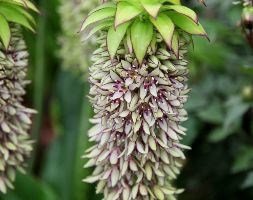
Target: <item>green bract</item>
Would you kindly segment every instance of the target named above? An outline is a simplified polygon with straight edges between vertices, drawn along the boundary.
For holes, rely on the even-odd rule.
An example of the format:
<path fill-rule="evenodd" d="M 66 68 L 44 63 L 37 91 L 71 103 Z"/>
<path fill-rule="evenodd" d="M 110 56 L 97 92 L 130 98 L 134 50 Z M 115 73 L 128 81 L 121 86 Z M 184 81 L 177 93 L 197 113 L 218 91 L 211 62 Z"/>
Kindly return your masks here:
<path fill-rule="evenodd" d="M 30 1 L 26 0 L 0 0 L 0 22 L 1 26 L 0 33 L 0 39 L 7 50 L 8 47 L 10 42 L 11 34 L 9 23 L 11 22 L 14 23 L 19 24 L 25 27 L 34 32 L 34 27 L 35 23 L 34 19 L 31 14 L 27 11 L 32 10 L 37 13 L 39 12 L 37 9 Z"/>
<path fill-rule="evenodd" d="M 107 39 L 109 41 L 113 40 L 115 42 L 108 42 L 108 48 L 111 59 L 113 59 L 115 55 L 120 43 L 125 37 L 130 39 L 130 44 L 128 41 L 129 49 L 133 46 L 133 50 L 139 62 L 142 63 L 148 47 L 154 37 L 155 30 L 159 32 L 167 46 L 170 49 L 178 56 L 178 47 L 179 39 L 178 34 L 181 32 L 191 35 L 195 35 L 208 36 L 199 21 L 196 13 L 192 10 L 182 5 L 179 0 L 119 0 L 114 3 L 111 2 L 103 4 L 91 11 L 81 27 L 81 31 L 85 29 L 92 24 L 96 23 L 95 27 L 91 30 L 92 34 L 104 28 L 109 28 Z"/>

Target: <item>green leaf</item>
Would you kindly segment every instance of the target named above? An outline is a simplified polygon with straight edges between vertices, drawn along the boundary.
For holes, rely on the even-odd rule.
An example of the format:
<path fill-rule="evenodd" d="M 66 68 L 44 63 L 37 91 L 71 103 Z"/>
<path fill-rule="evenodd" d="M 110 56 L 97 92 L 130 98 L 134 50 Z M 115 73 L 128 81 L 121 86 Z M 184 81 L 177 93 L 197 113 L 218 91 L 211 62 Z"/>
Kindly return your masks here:
<path fill-rule="evenodd" d="M 232 166 L 231 172 L 234 173 L 238 173 L 246 171 L 251 169 L 253 165 L 253 148 L 249 145 L 243 145 L 245 144 L 241 145 L 240 146 L 237 151 L 236 149 L 235 156 L 235 158 L 233 163 Z"/>
<path fill-rule="evenodd" d="M 107 20 L 109 21 L 104 21 L 104 22 L 96 26 L 90 31 L 88 35 L 85 39 L 86 40 L 88 39 L 97 32 L 101 30 L 109 27 L 113 25 L 113 20 Z"/>
<path fill-rule="evenodd" d="M 187 17 L 188 17 L 194 21 L 196 23 L 198 23 L 199 19 L 198 21 L 198 17 L 196 13 L 192 10 L 187 7 L 179 5 L 171 5 L 169 6 L 164 6 L 164 9 L 167 10 L 173 10 L 181 14 L 186 16 Z"/>
<path fill-rule="evenodd" d="M 156 18 L 162 5 L 158 0 L 141 0 L 142 5 L 144 8 L 152 17 Z"/>
<path fill-rule="evenodd" d="M 12 0 L 14 1 L 21 4 L 25 7 L 30 9 L 38 13 L 40 13 L 40 12 L 35 5 L 31 2 L 27 0 Z"/>
<path fill-rule="evenodd" d="M 175 31 L 172 39 L 172 49 L 175 54 L 177 57 L 178 59 L 179 57 L 179 36 L 177 32 L 178 31 Z"/>
<path fill-rule="evenodd" d="M 142 7 L 142 5 L 140 1 L 141 0 L 115 0 L 118 2 L 126 2 L 140 8 Z"/>
<path fill-rule="evenodd" d="M 11 36 L 11 33 L 9 25 L 6 19 L 3 15 L 0 14 L 0 22 L 1 26 L 0 31 L 0 38 L 3 43 L 3 44 L 6 49 L 8 48 Z"/>
<path fill-rule="evenodd" d="M 40 13 L 40 12 L 35 5 L 31 2 L 27 0 L 1 0 L 1 2 L 12 4 L 16 5 L 21 6 L 26 9 L 30 9 L 38 13 Z"/>
<path fill-rule="evenodd" d="M 253 172 L 252 172 L 248 174 L 245 180 L 242 185 L 243 190 L 244 189 L 249 188 L 253 188 Z"/>
<path fill-rule="evenodd" d="M 130 4 L 127 2 L 121 1 L 123 2 L 118 2 L 117 5 L 116 13 L 115 18 L 115 27 L 119 26 L 119 25 L 131 20 L 132 19 L 139 15 L 142 11 L 140 8 L 133 6 L 135 5 Z"/>
<path fill-rule="evenodd" d="M 239 95 L 238 97 L 234 97 L 229 100 L 227 107 L 228 105 L 228 111 L 224 119 L 224 129 L 227 131 L 231 130 L 234 125 L 241 122 L 242 118 L 242 117 L 247 111 L 250 107 L 250 104 L 243 102 L 243 101 Z"/>
<path fill-rule="evenodd" d="M 49 147 L 48 152 L 45 159 L 45 163 L 42 174 L 43 179 L 54 188 L 59 196 L 58 200 L 80 200 L 85 199 L 84 195 L 90 194 L 94 186 L 82 183 L 80 180 L 90 174 L 90 170 L 84 170 L 82 167 L 85 161 L 80 158 L 83 154 L 83 150 L 88 148 L 91 145 L 88 141 L 87 134 L 83 134 L 88 130 L 89 125 L 88 121 L 92 113 L 92 109 L 89 105 L 88 100 L 81 97 L 87 94 L 89 90 L 89 86 L 88 83 L 83 84 L 81 76 L 77 76 L 64 70 L 60 70 L 57 75 L 56 80 L 56 84 L 54 92 L 54 104 L 52 104 L 53 111 L 55 116 L 52 121 L 57 129 L 55 131 L 57 136 L 53 142 Z M 72 91 L 73 97 L 68 99 L 69 93 L 68 91 Z M 30 200 L 37 200 L 35 197 Z M 63 157 L 60 155 L 66 155 Z"/>
<path fill-rule="evenodd" d="M 5 7 L 0 7 L 0 14 L 2 14 L 7 20 L 8 21 L 19 24 L 29 29 L 33 32 L 35 32 L 34 29 L 30 24 L 28 20 L 22 12 L 21 12 L 17 9 L 14 8 L 16 7 L 7 6 L 3 6 Z"/>
<path fill-rule="evenodd" d="M 86 19 L 82 25 L 80 32 L 81 31 L 82 31 L 90 25 L 97 22 L 114 16 L 115 14 L 115 8 L 103 8 L 105 9 L 101 9 L 90 14 Z"/>
<path fill-rule="evenodd" d="M 26 2 L 25 0 L 23 1 L 21 0 L 22 3 L 19 3 L 19 1 L 7 0 L 4 0 L 0 1 L 0 7 L 4 7 L 9 9 L 13 9 L 13 10 L 18 12 L 24 16 L 28 21 L 30 23 L 33 25 L 36 25 L 36 23 L 33 16 L 28 12 L 29 10 L 30 9 L 34 10 L 35 11 L 37 10 L 39 12 L 35 6 L 33 4 L 30 5 L 30 4 L 29 3 L 25 4 Z M 29 8 L 32 6 L 33 5 L 32 8 Z"/>
<path fill-rule="evenodd" d="M 104 3 L 99 6 L 97 6 L 97 7 L 90 11 L 88 15 L 90 15 L 95 12 L 101 10 L 105 8 L 115 8 L 115 4 L 112 2 L 106 2 L 108 3 Z"/>
<path fill-rule="evenodd" d="M 19 173 L 18 172 L 17 177 L 17 178 L 14 185 L 15 186 L 15 190 L 9 190 L 8 193 L 3 196 L 0 193 L 0 199 L 3 200 L 52 200 L 56 200 L 60 199 L 55 192 L 53 188 L 52 188 L 46 183 L 41 181 L 29 174 L 24 175 Z"/>
<path fill-rule="evenodd" d="M 197 24 L 188 17 L 184 15 L 177 13 L 173 12 L 169 12 L 168 15 L 171 19 L 176 25 L 177 26 L 184 31 L 190 34 L 194 35 L 207 36 L 207 34 L 200 23 L 198 24 Z"/>
<path fill-rule="evenodd" d="M 141 64 L 145 56 L 148 47 L 151 42 L 153 34 L 153 28 L 152 24 L 145 21 L 140 21 L 140 19 L 136 19 L 131 27 L 131 39 L 134 51 L 137 58 L 140 64 Z"/>
<path fill-rule="evenodd" d="M 167 45 L 170 49 L 172 46 L 172 41 L 174 30 L 175 28 L 173 23 L 169 17 L 165 14 L 164 13 L 160 13 L 157 17 L 156 19 L 155 19 L 151 17 L 150 18 L 151 21 L 157 29 L 160 34 L 161 34 Z"/>
<path fill-rule="evenodd" d="M 130 24 L 130 22 L 126 23 L 121 25 L 115 30 L 113 26 L 109 29 L 107 37 L 107 41 L 108 49 L 111 59 L 113 59 L 123 38 L 125 36 L 127 29 Z"/>
<path fill-rule="evenodd" d="M 215 99 L 216 100 L 212 100 L 206 108 L 205 110 L 200 110 L 202 111 L 198 112 L 198 116 L 199 116 L 201 120 L 205 121 L 212 124 L 222 124 L 222 121 L 223 123 L 225 117 L 224 114 L 224 110 L 221 105 L 222 105 L 220 101 Z"/>
<path fill-rule="evenodd" d="M 172 4 L 180 5 L 181 3 L 181 1 L 179 0 L 162 0 L 163 4 L 165 2 L 173 3 Z"/>
<path fill-rule="evenodd" d="M 188 134 L 183 138 L 182 143 L 188 146 L 191 146 L 194 142 L 198 136 L 199 132 L 199 127 L 201 127 L 201 121 L 198 119 L 193 115 L 192 114 L 191 120 L 189 120 L 183 123 L 186 128 L 187 128 L 187 132 Z"/>
<path fill-rule="evenodd" d="M 230 136 L 231 133 L 225 131 L 221 128 L 220 127 L 218 128 L 213 129 L 215 130 L 210 131 L 210 134 L 208 136 L 208 141 L 213 142 L 211 143 L 216 143 L 220 142 Z"/>
<path fill-rule="evenodd" d="M 157 46 L 157 33 L 154 31 L 152 40 L 150 46 L 153 52 L 156 52 Z"/>
<path fill-rule="evenodd" d="M 126 35 L 126 41 L 129 53 L 133 53 L 133 49 L 131 41 L 131 32 L 128 28 Z"/>
<path fill-rule="evenodd" d="M 19 7 L 15 7 L 15 9 L 19 10 L 19 12 L 23 14 L 28 20 L 32 25 L 36 25 L 36 23 L 33 16 L 29 13 L 28 14 L 27 10 L 22 9 L 24 8 Z"/>

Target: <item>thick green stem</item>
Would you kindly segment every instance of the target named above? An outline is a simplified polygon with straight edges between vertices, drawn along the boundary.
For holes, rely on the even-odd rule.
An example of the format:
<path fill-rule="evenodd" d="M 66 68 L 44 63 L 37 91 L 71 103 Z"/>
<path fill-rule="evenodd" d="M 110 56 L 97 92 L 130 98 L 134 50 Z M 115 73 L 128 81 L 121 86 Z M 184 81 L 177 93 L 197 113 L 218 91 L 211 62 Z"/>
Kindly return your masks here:
<path fill-rule="evenodd" d="M 35 141 L 34 146 L 34 150 L 31 157 L 30 165 L 29 170 L 32 171 L 34 167 L 37 148 L 40 136 L 41 123 L 42 119 L 43 102 L 44 90 L 44 74 L 45 54 L 44 50 L 45 38 L 45 34 L 46 18 L 42 16 L 39 19 L 38 24 L 37 37 L 36 42 L 35 63 L 34 85 L 34 107 L 38 112 L 34 119 L 33 123 L 32 134 L 32 139 Z M 45 7 L 46 1 L 42 1 L 42 6 L 41 4 L 42 9 Z M 45 14 L 45 10 L 46 9 L 40 11 Z"/>

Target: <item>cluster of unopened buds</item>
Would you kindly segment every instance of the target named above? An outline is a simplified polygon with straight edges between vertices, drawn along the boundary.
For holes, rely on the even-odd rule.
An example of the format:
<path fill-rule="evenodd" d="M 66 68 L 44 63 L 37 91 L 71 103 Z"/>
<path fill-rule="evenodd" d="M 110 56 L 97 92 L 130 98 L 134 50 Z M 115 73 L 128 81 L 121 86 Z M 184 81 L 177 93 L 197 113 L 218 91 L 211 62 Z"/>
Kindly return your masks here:
<path fill-rule="evenodd" d="M 187 66 L 187 62 L 184 58 L 187 45 L 184 41 L 180 43 L 180 55 L 178 59 L 173 52 L 166 49 L 162 43 L 160 34 L 157 37 L 158 48 L 154 50 L 149 49 L 148 54 L 142 65 L 140 65 L 133 54 L 128 54 L 122 55 L 124 49 L 120 48 L 116 57 L 112 62 L 104 45 L 107 43 L 103 34 L 97 41 L 101 41 L 101 45 L 99 49 L 95 51 L 92 59 L 94 64 L 90 69 L 90 81 L 92 85 L 90 93 L 90 98 L 94 107 L 95 115 L 91 121 L 94 125 L 89 132 L 90 140 L 98 142 L 94 147 L 88 150 L 85 156 L 90 159 L 85 167 L 97 165 L 94 174 L 83 181 L 90 182 L 100 181 L 96 192 L 103 192 L 106 199 L 127 199 L 165 199 L 165 196 L 172 199 L 184 190 L 174 188 L 171 185 L 171 180 L 176 178 L 182 165 L 180 162 L 186 158 L 182 150 L 191 148 L 180 143 L 181 139 L 181 135 L 185 135 L 186 129 L 180 124 L 187 119 L 187 113 L 183 106 L 187 99 L 187 94 L 189 90 L 186 83 L 188 70 Z"/>

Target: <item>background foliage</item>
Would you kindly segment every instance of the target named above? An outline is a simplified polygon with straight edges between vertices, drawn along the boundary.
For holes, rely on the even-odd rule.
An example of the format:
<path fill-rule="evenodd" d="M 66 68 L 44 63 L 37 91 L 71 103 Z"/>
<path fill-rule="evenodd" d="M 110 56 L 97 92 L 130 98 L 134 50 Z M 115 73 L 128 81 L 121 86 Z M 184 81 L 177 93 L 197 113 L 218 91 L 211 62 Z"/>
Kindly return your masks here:
<path fill-rule="evenodd" d="M 253 68 L 253 60 L 252 51 L 238 26 L 240 19 L 241 7 L 232 5 L 232 0 L 223 1 L 213 0 L 207 2 L 209 8 L 202 8 L 194 2 L 190 1 L 192 7 L 200 12 L 202 23 L 206 28 L 212 42 L 208 43 L 205 39 L 195 38 L 195 49 L 191 50 L 189 56 L 191 73 L 190 82 L 192 89 L 191 96 L 187 105 L 189 113 L 189 119 L 186 123 L 188 130 L 188 135 L 185 139 L 185 144 L 192 145 L 193 150 L 188 152 L 184 168 L 176 185 L 186 188 L 186 192 L 178 198 L 182 200 L 217 200 L 222 199 L 239 200 L 248 200 L 253 199 Z M 102 199 L 94 193 L 94 186 L 80 182 L 91 171 L 82 168 L 85 161 L 80 159 L 83 152 L 89 145 L 86 134 L 89 125 L 88 119 L 92 112 L 85 96 L 88 92 L 88 83 L 83 81 L 83 73 L 72 73 L 61 68 L 62 62 L 58 55 L 60 47 L 58 38 L 62 33 L 61 22 L 58 10 L 61 2 L 53 1 L 37 0 L 37 4 L 43 15 L 38 17 L 38 33 L 34 35 L 25 32 L 30 54 L 30 68 L 29 77 L 33 82 L 28 89 L 26 104 L 37 109 L 39 113 L 34 119 L 34 125 L 31 133 L 37 141 L 36 150 L 30 162 L 30 169 L 27 175 L 18 175 L 16 183 L 16 191 L 11 191 L 5 196 L 0 196 L 0 200 L 88 200 Z"/>

